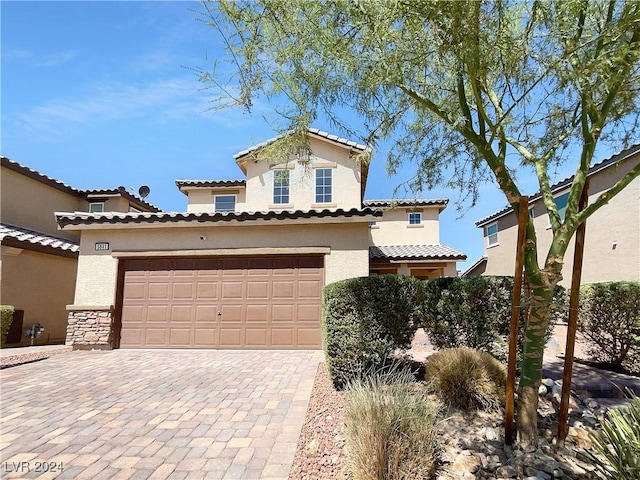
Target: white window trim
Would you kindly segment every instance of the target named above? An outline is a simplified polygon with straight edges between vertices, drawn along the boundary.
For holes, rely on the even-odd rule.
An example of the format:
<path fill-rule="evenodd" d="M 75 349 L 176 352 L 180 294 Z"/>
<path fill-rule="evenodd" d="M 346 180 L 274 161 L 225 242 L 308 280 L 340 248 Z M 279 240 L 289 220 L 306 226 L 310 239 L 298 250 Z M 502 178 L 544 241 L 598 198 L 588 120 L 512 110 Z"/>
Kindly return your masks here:
<path fill-rule="evenodd" d="M 101 202 L 90 202 L 89 205 L 89 212 L 92 213 L 103 213 L 105 210 L 105 202 L 103 201 Z M 97 211 L 92 211 L 92 206 L 94 205 L 101 205 L 101 210 Z"/>
<path fill-rule="evenodd" d="M 232 211 L 236 211 L 237 201 L 237 194 L 231 194 L 220 193 L 212 195 L 214 196 L 213 204 L 214 208 L 214 212 L 228 212 L 231 210 L 218 211 L 216 208 L 216 201 L 217 197 L 234 197 L 234 210 Z"/>
<path fill-rule="evenodd" d="M 290 170 L 286 168 L 276 168 L 278 169 L 273 169 L 274 175 L 273 175 L 271 196 L 272 204 L 276 206 L 275 208 L 280 208 L 285 207 L 289 208 L 292 207 L 291 196 L 291 177 Z M 278 203 L 276 202 L 275 193 L 275 187 L 276 189 L 275 181 L 275 177 L 277 171 L 287 172 L 287 178 L 288 198 L 286 202 Z"/>
<path fill-rule="evenodd" d="M 408 212 L 407 218 L 408 226 L 412 227 L 416 227 L 424 225 L 423 224 L 423 219 L 422 212 Z M 411 223 L 411 215 L 418 215 L 419 217 L 419 222 L 417 223 Z"/>
<path fill-rule="evenodd" d="M 327 170 L 331 173 L 329 186 L 331 190 L 330 196 L 330 200 L 326 201 L 318 201 L 318 196 L 317 191 L 314 191 L 314 198 L 315 200 L 314 205 L 318 205 L 329 206 L 329 204 L 333 204 L 334 198 L 334 177 L 332 167 L 322 167 L 315 169 L 315 190 L 318 186 L 318 173 L 322 170 Z M 330 206 L 335 206 L 334 204 Z"/>
<path fill-rule="evenodd" d="M 499 241 L 498 232 L 499 234 L 498 222 L 494 222 L 490 224 L 485 226 L 484 235 L 486 239 L 487 248 L 490 248 L 495 247 L 499 245 Z M 488 230 L 490 229 L 488 228 L 495 226 L 496 230 L 495 234 L 489 234 Z M 490 238 L 493 235 L 495 235 L 496 241 L 493 243 L 491 243 Z"/>

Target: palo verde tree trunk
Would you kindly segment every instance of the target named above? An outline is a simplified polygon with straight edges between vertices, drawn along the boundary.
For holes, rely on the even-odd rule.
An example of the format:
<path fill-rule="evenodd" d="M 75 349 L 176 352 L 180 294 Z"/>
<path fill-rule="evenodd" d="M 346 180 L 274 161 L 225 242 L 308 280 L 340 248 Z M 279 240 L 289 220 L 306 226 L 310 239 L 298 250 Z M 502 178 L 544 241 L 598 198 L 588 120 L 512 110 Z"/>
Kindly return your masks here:
<path fill-rule="evenodd" d="M 516 418 L 517 422 L 518 442 L 525 451 L 532 451 L 536 449 L 538 440 L 537 425 L 538 390 L 542 377 L 542 367 L 545 344 L 545 333 L 548 327 L 553 300 L 554 289 L 561 279 L 562 255 L 557 256 L 549 255 L 544 269 L 540 270 L 537 264 L 537 254 L 529 248 L 529 253 L 525 258 L 525 274 L 529 283 L 530 295 L 530 302 L 527 326 L 525 333 L 523 356 L 518 392 L 517 413 Z M 528 245 L 536 244 L 535 240 Z"/>

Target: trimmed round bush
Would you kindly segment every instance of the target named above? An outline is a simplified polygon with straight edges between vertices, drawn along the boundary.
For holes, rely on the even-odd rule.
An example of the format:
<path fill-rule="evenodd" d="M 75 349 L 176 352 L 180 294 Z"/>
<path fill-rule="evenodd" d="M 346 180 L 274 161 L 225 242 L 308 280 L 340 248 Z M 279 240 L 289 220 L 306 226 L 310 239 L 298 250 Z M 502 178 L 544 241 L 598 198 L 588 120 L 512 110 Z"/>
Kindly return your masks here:
<path fill-rule="evenodd" d="M 423 294 L 423 285 L 421 281 L 411 277 L 391 275 L 348 279 L 325 286 L 323 297 L 323 329 L 325 356 L 330 377 L 337 388 L 342 388 L 350 381 L 375 372 L 391 362 L 396 351 L 409 349 L 418 324 L 418 317 Z"/>
<path fill-rule="evenodd" d="M 479 350 L 463 347 L 441 350 L 428 358 L 426 365 L 427 380 L 435 392 L 445 404 L 456 408 L 467 409 L 480 409 L 487 410 L 496 409 L 504 403 L 506 383 L 506 367 L 491 355 Z"/>
<path fill-rule="evenodd" d="M 640 354 L 640 281 L 619 281 L 582 285 L 580 292 L 579 330 L 589 341 L 589 353 L 592 359 L 616 367 L 623 367 L 630 371 L 640 372 L 640 363 L 637 359 Z"/>

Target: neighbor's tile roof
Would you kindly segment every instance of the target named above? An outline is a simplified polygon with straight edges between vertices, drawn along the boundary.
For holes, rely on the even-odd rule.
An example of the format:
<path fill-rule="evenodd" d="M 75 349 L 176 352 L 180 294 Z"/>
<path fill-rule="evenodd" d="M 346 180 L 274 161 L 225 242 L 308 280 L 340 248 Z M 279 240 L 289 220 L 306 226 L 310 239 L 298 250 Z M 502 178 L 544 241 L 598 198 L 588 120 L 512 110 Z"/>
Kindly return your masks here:
<path fill-rule="evenodd" d="M 22 244 L 29 244 L 76 253 L 79 251 L 79 245 L 67 239 L 53 236 L 25 228 L 3 223 L 0 226 L 0 242 L 5 243 L 7 239 L 12 239 Z"/>
<path fill-rule="evenodd" d="M 445 245 L 440 244 L 438 245 L 393 245 L 369 246 L 369 255 L 371 259 L 408 260 L 419 260 L 423 259 L 434 260 L 466 260 L 467 256 Z"/>
<path fill-rule="evenodd" d="M 175 181 L 177 188 L 190 187 L 208 187 L 212 188 L 231 187 L 246 187 L 246 180 L 190 180 L 186 179 L 180 180 L 180 179 Z"/>
<path fill-rule="evenodd" d="M 640 143 L 632 145 L 628 148 L 617 153 L 608 158 L 597 163 L 591 166 L 588 171 L 588 176 L 593 175 L 623 160 L 636 154 L 640 153 Z M 474 224 L 478 227 L 482 227 L 499 218 L 512 212 L 512 207 L 509 205 L 499 211 L 494 213 L 479 220 Z M 575 176 L 570 176 L 552 185 L 551 188 L 552 192 L 555 193 L 571 185 Z M 529 197 L 529 205 L 541 198 L 540 192 L 536 192 L 533 196 Z"/>
<path fill-rule="evenodd" d="M 242 222 L 249 222 L 257 220 L 291 220 L 317 218 L 335 218 L 366 217 L 370 216 L 379 217 L 383 215 L 382 211 L 370 208 L 354 209 L 347 210 L 314 210 L 304 211 L 300 210 L 290 211 L 237 212 L 197 213 L 182 212 L 136 213 L 125 213 L 115 212 L 95 213 L 77 212 L 73 213 L 55 212 L 57 223 L 63 228 L 70 225 L 148 223 L 165 223 L 188 222 L 210 223 L 235 221 Z"/>
<path fill-rule="evenodd" d="M 325 138 L 339 144 L 351 147 L 363 151 L 367 149 L 367 146 L 329 133 L 315 128 L 309 128 L 308 132 L 319 137 Z M 287 131 L 282 134 L 250 147 L 249 148 L 235 154 L 234 157 L 236 160 L 246 155 L 270 144 L 291 133 L 291 131 Z"/>
<path fill-rule="evenodd" d="M 122 186 L 115 189 L 94 189 L 80 190 L 70 186 L 65 183 L 34 170 L 6 157 L 2 156 L 0 158 L 2 167 L 7 168 L 23 175 L 76 197 L 85 199 L 89 196 L 104 195 L 121 195 L 128 200 L 151 211 L 160 212 L 159 208 L 147 202 L 143 199 L 135 195 L 130 193 Z"/>
<path fill-rule="evenodd" d="M 368 207 L 378 207 L 382 208 L 393 207 L 404 207 L 435 206 L 446 206 L 449 200 L 443 198 L 439 199 L 379 199 L 363 200 L 363 206 Z"/>

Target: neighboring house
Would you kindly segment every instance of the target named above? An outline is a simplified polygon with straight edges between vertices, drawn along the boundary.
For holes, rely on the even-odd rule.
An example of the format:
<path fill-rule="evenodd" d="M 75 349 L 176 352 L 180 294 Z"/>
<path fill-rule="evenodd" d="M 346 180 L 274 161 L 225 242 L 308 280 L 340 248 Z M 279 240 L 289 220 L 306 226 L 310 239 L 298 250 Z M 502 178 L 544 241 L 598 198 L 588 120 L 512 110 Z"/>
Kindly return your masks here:
<path fill-rule="evenodd" d="M 59 231 L 54 214 L 55 210 L 74 211 L 159 211 L 156 207 L 130 194 L 122 187 L 112 190 L 78 190 L 9 159 L 1 156 L 0 234 L 1 248 L 0 301 L 4 304 L 14 306 L 22 320 L 22 329 L 17 323 L 6 344 L 12 345 L 31 344 L 30 339 L 22 336 L 22 330 L 39 323 L 44 329 L 41 335 L 34 343 L 62 343 L 66 340 L 67 320 L 67 305 L 73 303 L 79 248 L 79 236 L 77 232 Z"/>
<path fill-rule="evenodd" d="M 582 276 L 582 284 L 606 281 L 640 279 L 640 177 L 636 177 L 627 187 L 587 219 Z M 480 220 L 475 224 L 484 230 L 485 255 L 462 275 L 513 275 L 515 267 L 515 248 L 517 236 L 517 218 L 509 207 Z M 640 143 L 594 165 L 589 170 L 589 202 L 593 202 L 596 197 L 613 186 L 616 182 L 640 163 Z M 529 213 L 533 219 L 538 241 L 539 260 L 542 264 L 550 246 L 552 235 L 547 212 L 538 193 L 529 199 Z M 563 215 L 573 176 L 553 185 L 552 189 L 561 217 Z M 570 286 L 574 249 L 574 240 L 572 240 L 565 254 L 561 285 Z"/>
<path fill-rule="evenodd" d="M 320 348 L 322 344 L 321 325 L 322 286 L 343 279 L 381 273 L 413 274 L 421 278 L 456 274 L 456 261 L 467 257 L 439 243 L 438 214 L 446 207 L 447 200 L 395 201 L 362 201 L 369 166 L 359 160 L 368 147 L 315 129 L 308 130 L 312 155 L 303 162 L 292 157 L 273 164 L 256 160 L 254 154 L 273 140 L 234 155 L 245 180 L 177 180 L 177 188 L 187 196 L 187 212 L 177 213 L 56 213 L 61 230 L 82 234 L 75 301 L 69 310 L 70 331 L 66 342 L 76 348 Z"/>

